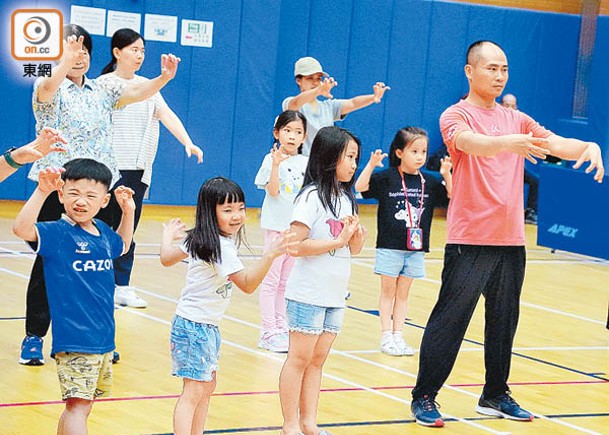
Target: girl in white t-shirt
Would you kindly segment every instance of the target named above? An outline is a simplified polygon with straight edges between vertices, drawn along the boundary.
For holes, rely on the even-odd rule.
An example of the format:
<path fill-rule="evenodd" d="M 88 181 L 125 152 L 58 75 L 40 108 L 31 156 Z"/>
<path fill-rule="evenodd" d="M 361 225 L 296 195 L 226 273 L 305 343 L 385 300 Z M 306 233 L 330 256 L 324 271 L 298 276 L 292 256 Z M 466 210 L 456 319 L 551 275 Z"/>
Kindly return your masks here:
<path fill-rule="evenodd" d="M 255 179 L 255 184 L 261 189 L 265 189 L 266 193 L 261 211 L 261 227 L 264 231 L 265 252 L 280 232 L 289 228 L 295 198 L 302 186 L 308 158 L 301 153 L 303 141 L 306 137 L 307 122 L 303 114 L 288 109 L 278 116 L 274 126 L 273 134 L 277 142 L 265 157 Z M 259 295 L 262 329 L 258 347 L 275 352 L 287 352 L 289 343 L 285 309 L 285 288 L 288 277 L 294 263 L 294 258 L 286 254 L 276 258 L 260 286 Z"/>
<path fill-rule="evenodd" d="M 245 267 L 238 257 L 237 249 L 242 239 L 243 227 L 246 219 L 244 193 L 236 183 L 222 176 L 206 181 L 199 191 L 195 227 L 184 233 L 185 225 L 177 218 L 164 225 L 160 254 L 161 262 L 164 266 L 170 266 L 188 258 L 188 268 L 185 285 L 178 303 L 171 330 L 172 375 L 183 378 L 183 389 L 174 411 L 174 433 L 178 435 L 196 433 L 203 433 L 211 395 L 215 388 L 218 357 L 221 340 L 218 326 L 228 305 L 234 285 L 246 293 L 252 293 L 260 283 L 276 257 L 286 252 L 287 231 L 278 235 L 260 260 Z M 173 246 L 173 241 L 183 239 L 181 246 Z"/>
<path fill-rule="evenodd" d="M 279 387 L 283 418 L 282 435 L 321 433 L 316 423 L 322 368 L 342 324 L 345 307 L 344 296 L 350 276 L 350 254 L 358 254 L 363 246 L 367 231 L 359 224 L 356 201 L 352 189 L 360 151 L 360 141 L 344 129 L 332 126 L 320 129 L 313 142 L 303 186 L 296 199 L 290 228 L 297 243 L 287 249 L 290 255 L 297 257 L 286 287 L 287 316 L 290 333 L 288 355 L 280 376 Z"/>

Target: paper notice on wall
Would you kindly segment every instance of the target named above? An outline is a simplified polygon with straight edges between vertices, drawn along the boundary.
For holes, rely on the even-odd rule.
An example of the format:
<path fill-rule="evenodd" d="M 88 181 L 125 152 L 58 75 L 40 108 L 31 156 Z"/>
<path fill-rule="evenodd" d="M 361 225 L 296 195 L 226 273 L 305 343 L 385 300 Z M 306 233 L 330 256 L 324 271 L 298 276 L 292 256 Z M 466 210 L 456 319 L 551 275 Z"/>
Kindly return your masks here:
<path fill-rule="evenodd" d="M 101 8 L 96 8 L 72 5 L 70 13 L 70 19 L 69 23 L 79 25 L 93 35 L 105 35 L 106 10 Z"/>
<path fill-rule="evenodd" d="M 177 16 L 173 16 L 150 14 L 145 14 L 145 22 L 144 26 L 145 30 L 144 38 L 149 41 L 151 40 L 167 42 L 177 42 Z"/>
<path fill-rule="evenodd" d="M 181 36 L 181 45 L 187 46 L 212 47 L 213 27 L 213 22 L 182 19 Z"/>
<path fill-rule="evenodd" d="M 141 23 L 141 14 L 135 13 L 124 12 L 122 11 L 108 10 L 107 25 L 106 32 L 106 36 L 111 37 L 115 31 L 124 28 L 128 28 L 133 30 L 138 33 L 140 33 Z"/>

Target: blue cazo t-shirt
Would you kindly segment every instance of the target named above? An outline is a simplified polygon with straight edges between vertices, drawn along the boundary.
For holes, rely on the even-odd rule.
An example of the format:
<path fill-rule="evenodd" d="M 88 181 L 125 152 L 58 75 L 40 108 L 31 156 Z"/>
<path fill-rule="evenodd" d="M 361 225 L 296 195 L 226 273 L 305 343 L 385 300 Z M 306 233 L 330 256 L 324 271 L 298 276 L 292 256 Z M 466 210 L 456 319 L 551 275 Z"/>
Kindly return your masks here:
<path fill-rule="evenodd" d="M 95 354 L 107 353 L 115 349 L 114 294 L 114 282 L 113 259 L 119 257 L 123 250 L 123 241 L 109 226 L 98 220 L 94 221 L 100 233 L 98 236 L 88 233 L 65 216 L 58 221 L 37 223 L 38 239 L 38 254 L 43 257 L 44 276 L 52 322 L 52 333 L 53 339 L 52 352 L 77 352 Z"/>

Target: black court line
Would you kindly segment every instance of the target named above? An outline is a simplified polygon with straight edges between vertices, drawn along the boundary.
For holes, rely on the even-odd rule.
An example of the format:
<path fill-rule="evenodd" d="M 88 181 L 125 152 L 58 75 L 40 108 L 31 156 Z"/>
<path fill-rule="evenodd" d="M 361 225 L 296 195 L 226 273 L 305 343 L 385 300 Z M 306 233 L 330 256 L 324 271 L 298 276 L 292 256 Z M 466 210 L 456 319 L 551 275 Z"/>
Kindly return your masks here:
<path fill-rule="evenodd" d="M 512 355 L 550 366 L 567 371 L 595 379 L 605 381 L 609 381 L 609 377 L 605 377 L 605 373 L 590 373 L 566 366 L 549 361 L 527 355 L 517 352 L 512 351 Z M 354 306 L 348 305 L 347 308 L 364 313 L 376 316 L 376 317 L 380 316 L 378 310 L 365 310 Z M 462 340 L 465 342 L 483 347 L 484 343 L 465 338 Z M 424 330 L 426 327 L 410 322 L 405 322 L 407 325 Z"/>
<path fill-rule="evenodd" d="M 0 321 L 5 320 L 25 320 L 25 317 L 0 317 Z"/>
<path fill-rule="evenodd" d="M 401 424 L 415 424 L 415 419 L 402 419 L 400 420 L 388 420 L 334 423 L 320 424 L 319 427 L 325 429 L 348 427 L 383 426 Z M 281 426 L 269 426 L 265 427 L 254 427 L 232 428 L 209 430 L 204 431 L 207 434 L 245 433 L 253 432 L 272 431 L 277 431 L 281 430 Z M 544 417 L 551 419 L 584 418 L 608 417 L 609 413 L 587 413 L 583 414 L 562 414 L 544 415 Z M 499 420 L 495 417 L 467 417 L 461 419 L 467 421 L 482 421 Z M 459 422 L 454 418 L 444 418 L 444 422 Z M 534 424 L 534 422 L 515 422 L 515 424 Z M 151 435 L 174 435 L 171 433 L 163 433 L 161 434 L 148 434 Z"/>

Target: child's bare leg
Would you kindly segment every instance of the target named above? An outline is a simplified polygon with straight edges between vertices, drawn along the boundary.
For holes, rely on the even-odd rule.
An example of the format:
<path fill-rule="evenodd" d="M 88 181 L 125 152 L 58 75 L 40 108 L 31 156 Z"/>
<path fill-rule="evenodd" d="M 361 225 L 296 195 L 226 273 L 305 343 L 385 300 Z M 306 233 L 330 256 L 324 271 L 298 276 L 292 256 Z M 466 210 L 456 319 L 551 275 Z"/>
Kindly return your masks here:
<path fill-rule="evenodd" d="M 57 431 L 57 435 L 87 435 L 87 420 L 92 408 L 93 401 L 77 398 L 68 398 L 66 402 L 65 408 L 60 418 Z"/>
<path fill-rule="evenodd" d="M 279 380 L 279 390 L 282 412 L 284 421 L 282 430 L 282 434 L 287 435 L 294 435 L 300 433 L 299 412 L 299 403 L 303 381 L 303 377 L 306 369 L 314 355 L 314 350 L 319 336 L 317 335 L 290 331 L 290 344 L 287 358 L 282 369 Z"/>
<path fill-rule="evenodd" d="M 392 331 L 392 316 L 394 309 L 394 303 L 396 298 L 397 286 L 397 278 L 385 275 L 381 275 L 381 291 L 379 299 L 379 316 L 381 324 L 381 332 Z"/>
<path fill-rule="evenodd" d="M 207 415 L 210 398 L 216 386 L 215 373 L 214 378 L 211 382 L 198 381 L 184 378 L 183 390 L 176 404 L 174 411 L 174 431 L 175 435 L 182 435 L 201 434 L 203 431 Z"/>
<path fill-rule="evenodd" d="M 408 308 L 408 297 L 411 286 L 414 279 L 412 278 L 400 275 L 397 279 L 397 288 L 393 310 L 393 323 L 391 329 L 395 332 L 400 332 L 403 330 Z"/>
<path fill-rule="evenodd" d="M 316 422 L 320 392 L 322 373 L 322 369 L 337 334 L 324 332 L 319 338 L 315 347 L 313 357 L 305 371 L 302 383 L 302 390 L 300 400 L 300 422 L 303 432 L 307 435 L 316 435 L 320 432 Z"/>

